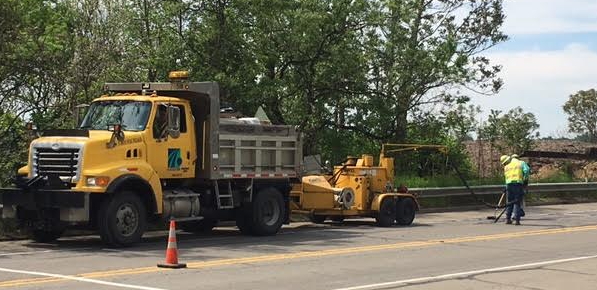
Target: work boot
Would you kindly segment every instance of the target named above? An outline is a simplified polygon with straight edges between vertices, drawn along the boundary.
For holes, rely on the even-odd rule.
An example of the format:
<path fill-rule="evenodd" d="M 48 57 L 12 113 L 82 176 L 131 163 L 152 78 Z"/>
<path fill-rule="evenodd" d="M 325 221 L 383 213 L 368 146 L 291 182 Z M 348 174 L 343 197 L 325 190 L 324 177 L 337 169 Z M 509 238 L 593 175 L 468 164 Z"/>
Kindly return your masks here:
<path fill-rule="evenodd" d="M 506 224 L 512 224 L 512 220 L 510 219 L 506 219 Z"/>
<path fill-rule="evenodd" d="M 516 220 L 515 223 L 515 225 L 521 225 L 520 221 L 518 220 Z"/>

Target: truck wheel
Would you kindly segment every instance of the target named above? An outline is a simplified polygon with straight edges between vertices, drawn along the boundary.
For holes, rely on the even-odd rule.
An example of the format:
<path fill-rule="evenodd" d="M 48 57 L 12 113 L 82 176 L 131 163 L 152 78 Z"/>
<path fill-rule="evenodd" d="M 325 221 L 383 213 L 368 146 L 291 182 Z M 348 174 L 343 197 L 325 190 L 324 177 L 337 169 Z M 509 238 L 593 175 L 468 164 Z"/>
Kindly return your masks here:
<path fill-rule="evenodd" d="M 395 202 L 393 198 L 387 198 L 383 199 L 376 217 L 377 225 L 381 227 L 388 227 L 392 226 L 396 217 L 396 207 Z"/>
<path fill-rule="evenodd" d="M 56 240 L 61 236 L 64 231 L 65 230 L 52 230 L 36 229 L 31 231 L 32 239 L 37 242 L 44 243 L 52 242 Z"/>
<path fill-rule="evenodd" d="M 283 196 L 276 188 L 265 188 L 258 192 L 254 198 L 252 204 L 251 222 L 249 226 L 251 230 L 251 234 L 259 236 L 264 236 L 273 235 L 277 233 L 283 224 L 286 212 L 285 211 Z"/>
<path fill-rule="evenodd" d="M 207 218 L 203 218 L 205 219 L 195 221 L 181 222 L 179 227 L 183 230 L 187 232 L 196 233 L 205 233 L 210 231 L 216 226 L 218 221 L 214 219 Z"/>
<path fill-rule="evenodd" d="M 397 224 L 402 225 L 411 225 L 415 217 L 415 213 L 416 209 L 414 201 L 410 198 L 405 198 L 398 201 L 396 205 L 396 218 Z"/>
<path fill-rule="evenodd" d="M 323 215 L 319 215 L 311 214 L 310 213 L 309 218 L 312 223 L 319 224 L 323 224 L 327 218 L 327 216 Z"/>
<path fill-rule="evenodd" d="M 132 192 L 125 191 L 119 193 L 105 200 L 102 204 L 99 211 L 99 228 L 101 239 L 106 243 L 112 246 L 129 246 L 140 241 L 146 226 L 146 211 L 145 207 L 139 198 Z"/>

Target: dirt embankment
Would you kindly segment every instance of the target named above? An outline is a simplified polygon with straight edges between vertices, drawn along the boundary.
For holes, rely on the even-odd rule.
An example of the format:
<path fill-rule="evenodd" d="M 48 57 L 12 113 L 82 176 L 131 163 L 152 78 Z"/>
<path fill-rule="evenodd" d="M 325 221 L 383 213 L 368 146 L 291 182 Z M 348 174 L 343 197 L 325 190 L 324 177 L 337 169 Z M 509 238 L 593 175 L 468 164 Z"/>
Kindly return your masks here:
<path fill-rule="evenodd" d="M 575 179 L 581 181 L 593 181 L 597 180 L 597 160 L 578 160 L 558 158 L 522 158 L 529 163 L 532 169 L 532 174 L 531 179 L 535 180 L 553 178 L 563 174 L 572 176 Z M 517 152 L 501 152 L 496 148 L 492 148 L 488 142 L 482 141 L 470 141 L 465 144 L 475 170 L 478 172 L 480 177 L 487 177 L 494 176 L 501 173 L 502 168 L 499 162 L 499 157 L 503 154 L 521 153 Z M 590 148 L 596 148 L 597 144 L 593 143 L 565 140 L 537 140 L 531 150 L 573 153 L 585 153 Z"/>

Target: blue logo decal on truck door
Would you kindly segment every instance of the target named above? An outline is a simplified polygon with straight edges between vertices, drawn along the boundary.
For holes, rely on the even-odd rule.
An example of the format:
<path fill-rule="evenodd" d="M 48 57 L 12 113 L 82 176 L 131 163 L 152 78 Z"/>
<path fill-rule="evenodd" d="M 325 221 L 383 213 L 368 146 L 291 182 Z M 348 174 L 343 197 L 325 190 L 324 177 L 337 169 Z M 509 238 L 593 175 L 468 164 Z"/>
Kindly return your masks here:
<path fill-rule="evenodd" d="M 180 170 L 181 168 L 182 163 L 181 150 L 178 148 L 169 148 L 168 151 L 168 169 L 171 170 Z"/>

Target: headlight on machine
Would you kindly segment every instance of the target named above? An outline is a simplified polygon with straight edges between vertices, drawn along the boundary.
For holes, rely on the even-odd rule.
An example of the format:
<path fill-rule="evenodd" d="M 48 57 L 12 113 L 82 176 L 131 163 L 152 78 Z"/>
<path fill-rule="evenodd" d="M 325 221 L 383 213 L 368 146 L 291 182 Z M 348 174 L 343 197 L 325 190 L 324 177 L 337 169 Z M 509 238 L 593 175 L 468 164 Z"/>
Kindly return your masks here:
<path fill-rule="evenodd" d="M 99 176 L 97 177 L 87 177 L 86 181 L 86 185 L 89 186 L 100 187 L 104 187 L 108 185 L 110 180 L 110 178 L 105 176 Z"/>

